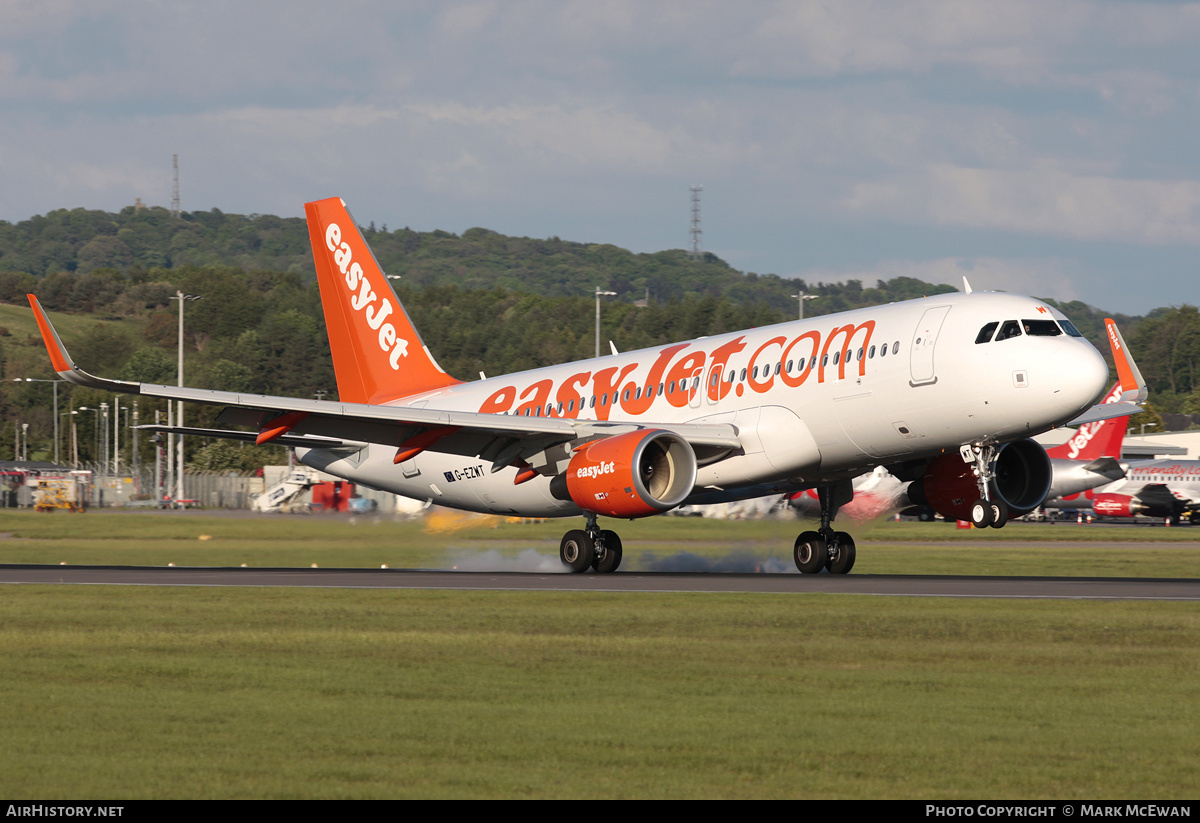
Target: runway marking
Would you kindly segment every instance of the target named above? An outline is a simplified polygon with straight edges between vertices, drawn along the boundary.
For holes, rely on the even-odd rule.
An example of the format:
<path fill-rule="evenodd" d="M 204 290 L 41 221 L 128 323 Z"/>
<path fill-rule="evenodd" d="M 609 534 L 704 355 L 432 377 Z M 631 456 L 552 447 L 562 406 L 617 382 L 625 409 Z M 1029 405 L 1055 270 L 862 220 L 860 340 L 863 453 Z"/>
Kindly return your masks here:
<path fill-rule="evenodd" d="M 521 591 L 674 594 L 845 594 L 884 597 L 931 597 L 977 599 L 1023 599 L 1200 601 L 1200 579 L 1128 578 L 919 576 L 894 575 L 802 576 L 791 574 L 647 573 L 618 573 L 610 576 L 456 572 L 424 570 L 287 569 L 46 566 L 12 565 L 0 567 L 0 583 L 15 584 L 201 587 L 263 587 L 488 591 Z"/>

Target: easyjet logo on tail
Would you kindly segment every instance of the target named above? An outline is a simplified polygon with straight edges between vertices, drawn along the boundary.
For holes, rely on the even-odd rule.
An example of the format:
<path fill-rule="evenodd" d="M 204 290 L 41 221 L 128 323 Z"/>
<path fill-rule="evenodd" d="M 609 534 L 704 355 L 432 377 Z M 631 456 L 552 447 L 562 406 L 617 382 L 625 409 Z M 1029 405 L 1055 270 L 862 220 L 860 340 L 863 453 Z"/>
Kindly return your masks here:
<path fill-rule="evenodd" d="M 333 260 L 344 277 L 350 296 L 350 306 L 356 312 L 363 312 L 369 327 L 378 333 L 377 341 L 381 350 L 389 354 L 388 361 L 392 370 L 399 370 L 398 358 L 408 356 L 408 341 L 398 335 L 394 325 L 383 321 L 394 312 L 394 306 L 386 296 L 375 305 L 378 298 L 360 264 L 353 260 L 353 253 L 348 243 L 342 241 L 342 231 L 338 223 L 330 223 L 325 232 L 325 245 L 333 255 Z"/>

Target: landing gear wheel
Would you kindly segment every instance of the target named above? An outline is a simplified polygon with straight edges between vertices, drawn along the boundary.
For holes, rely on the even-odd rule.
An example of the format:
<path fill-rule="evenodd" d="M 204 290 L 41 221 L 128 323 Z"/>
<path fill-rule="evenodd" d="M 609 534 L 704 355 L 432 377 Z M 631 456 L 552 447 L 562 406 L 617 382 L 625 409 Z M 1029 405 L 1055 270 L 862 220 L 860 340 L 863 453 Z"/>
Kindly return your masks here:
<path fill-rule="evenodd" d="M 1007 506 L 1003 500 L 991 500 L 990 506 L 992 515 L 990 526 L 995 529 L 1003 528 L 1009 517 L 1009 511 Z"/>
<path fill-rule="evenodd" d="M 596 556 L 591 567 L 598 573 L 611 573 L 616 571 L 620 565 L 623 553 L 621 540 L 615 532 L 608 530 L 603 530 L 600 534 L 604 547 L 604 556 Z"/>
<path fill-rule="evenodd" d="M 984 528 L 991 524 L 993 515 L 990 501 L 980 498 L 973 503 L 970 509 L 970 515 L 972 524 L 977 528 Z"/>
<path fill-rule="evenodd" d="M 853 538 L 846 532 L 836 532 L 837 542 L 836 557 L 830 557 L 826 566 L 831 574 L 848 574 L 853 567 L 856 557 L 856 548 Z"/>
<path fill-rule="evenodd" d="M 799 534 L 794 547 L 794 560 L 799 571 L 804 574 L 818 574 L 825 566 L 829 557 L 826 543 L 819 533 L 814 531 L 807 531 Z"/>
<path fill-rule="evenodd" d="M 575 573 L 583 573 L 592 565 L 595 555 L 593 541 L 584 530 L 570 530 L 564 536 L 560 545 L 560 560 Z"/>

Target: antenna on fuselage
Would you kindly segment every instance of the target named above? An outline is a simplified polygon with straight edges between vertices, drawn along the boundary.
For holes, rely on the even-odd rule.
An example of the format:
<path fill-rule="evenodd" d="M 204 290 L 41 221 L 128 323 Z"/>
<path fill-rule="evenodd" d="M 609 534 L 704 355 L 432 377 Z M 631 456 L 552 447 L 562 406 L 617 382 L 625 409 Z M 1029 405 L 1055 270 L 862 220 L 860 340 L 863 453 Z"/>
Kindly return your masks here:
<path fill-rule="evenodd" d="M 964 274 L 963 279 L 963 289 L 965 294 L 969 294 L 973 291 L 968 281 L 966 276 Z"/>

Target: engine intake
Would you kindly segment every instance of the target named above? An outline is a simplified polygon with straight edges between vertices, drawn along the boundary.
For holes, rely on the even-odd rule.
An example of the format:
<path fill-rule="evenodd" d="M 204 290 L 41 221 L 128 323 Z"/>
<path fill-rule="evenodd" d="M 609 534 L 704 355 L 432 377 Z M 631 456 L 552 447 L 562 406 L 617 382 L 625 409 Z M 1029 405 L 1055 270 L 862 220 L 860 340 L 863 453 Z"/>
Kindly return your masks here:
<path fill-rule="evenodd" d="M 682 503 L 694 488 L 697 470 L 696 457 L 689 443 L 678 435 L 662 429 L 630 432 L 586 443 L 579 447 L 570 461 L 564 478 L 570 499 L 583 510 L 612 517 L 635 518 L 658 514 Z"/>
<path fill-rule="evenodd" d="M 1002 499 L 1007 506 L 1011 516 L 1026 514 L 1044 502 L 1052 481 L 1052 469 L 1050 460 L 1042 446 L 1030 438 L 1003 445 L 997 453 L 995 475 L 989 491 L 992 497 Z M 927 464 L 924 476 L 910 484 L 908 495 L 915 505 L 928 505 L 947 518 L 970 519 L 970 506 L 980 496 L 973 464 L 963 462 L 958 454 L 945 454 L 932 460 Z"/>

